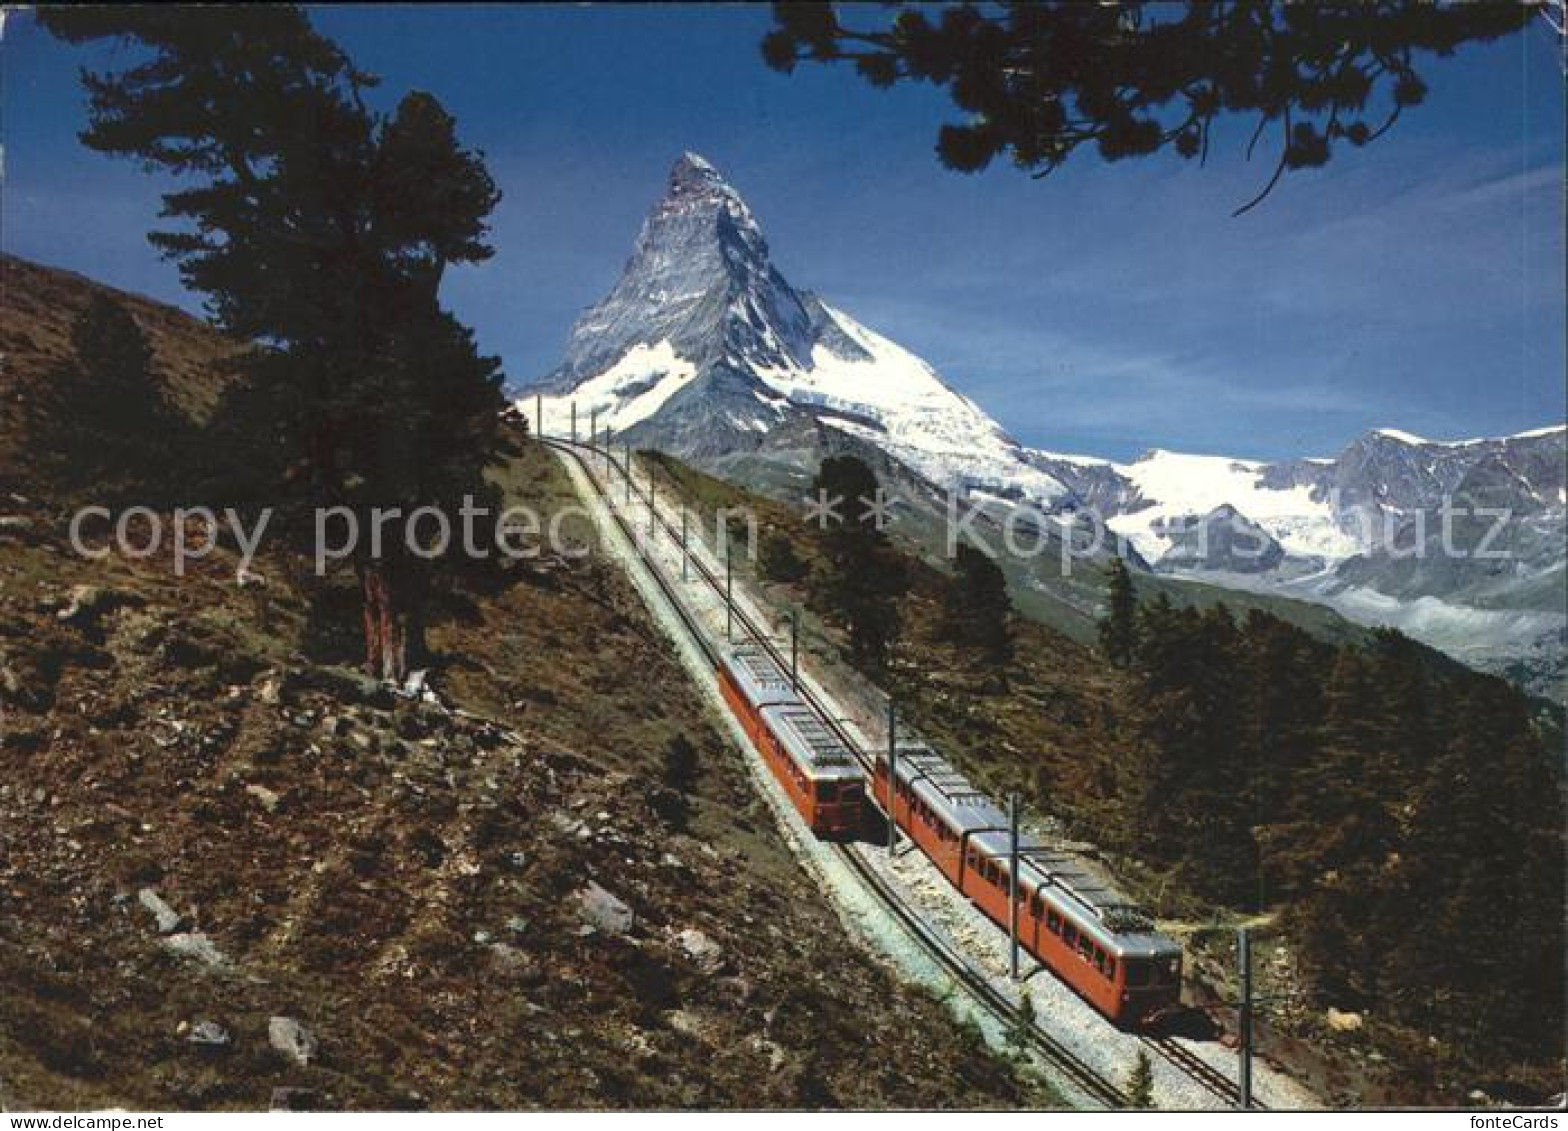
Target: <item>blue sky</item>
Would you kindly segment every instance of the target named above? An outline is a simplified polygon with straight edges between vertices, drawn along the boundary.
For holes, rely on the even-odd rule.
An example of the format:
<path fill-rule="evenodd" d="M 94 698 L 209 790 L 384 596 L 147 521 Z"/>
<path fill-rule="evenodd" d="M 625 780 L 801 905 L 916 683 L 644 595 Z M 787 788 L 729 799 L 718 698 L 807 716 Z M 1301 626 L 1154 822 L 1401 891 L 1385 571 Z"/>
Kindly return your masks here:
<path fill-rule="evenodd" d="M 1325 170 L 1288 176 L 1260 209 L 1231 219 L 1271 171 L 1271 155 L 1241 159 L 1250 123 L 1224 123 L 1207 169 L 1168 157 L 1108 166 L 1087 152 L 1043 182 L 1001 165 L 974 177 L 943 171 L 931 152 L 937 123 L 950 113 L 943 95 L 926 87 L 875 91 L 842 70 L 806 66 L 789 78 L 765 69 L 756 49 L 770 16 L 758 7 L 384 7 L 318 9 L 315 22 L 385 82 L 378 97 L 389 104 L 411 87 L 433 91 L 456 116 L 465 141 L 484 150 L 505 197 L 494 220 L 495 259 L 452 272 L 444 297 L 519 382 L 554 365 L 573 317 L 612 285 L 675 157 L 690 148 L 712 159 L 752 204 L 783 273 L 923 356 L 1027 444 L 1125 458 L 1151 446 L 1263 457 L 1332 453 L 1365 428 L 1386 424 L 1437 438 L 1509 433 L 1564 420 L 1564 81 L 1544 28 L 1428 65 L 1431 97 L 1377 145 L 1340 154 Z M 75 67 L 94 56 L 49 40 L 22 13 L 4 27 L 3 98 L 6 179 L 0 237 L 6 250 L 199 310 L 146 242 L 164 185 L 132 164 L 87 152 L 74 140 L 84 115 Z"/>

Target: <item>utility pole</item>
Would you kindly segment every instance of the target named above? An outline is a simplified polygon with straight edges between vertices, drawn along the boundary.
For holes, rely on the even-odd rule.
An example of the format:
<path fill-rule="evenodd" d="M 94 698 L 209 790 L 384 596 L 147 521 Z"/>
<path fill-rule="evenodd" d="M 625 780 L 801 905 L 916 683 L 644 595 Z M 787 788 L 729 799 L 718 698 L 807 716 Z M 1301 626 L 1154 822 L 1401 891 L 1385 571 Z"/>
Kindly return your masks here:
<path fill-rule="evenodd" d="M 896 705 L 890 695 L 887 703 L 888 779 L 887 804 L 888 832 L 887 848 L 890 858 L 896 850 L 898 828 L 896 819 L 897 795 Z"/>
<path fill-rule="evenodd" d="M 727 616 L 726 627 L 726 642 L 732 642 L 733 636 L 734 605 L 733 600 L 733 568 L 731 550 L 726 544 L 725 549 L 725 568 L 726 572 L 725 589 L 726 611 Z"/>
<path fill-rule="evenodd" d="M 799 688 L 798 667 L 798 611 L 792 608 L 790 612 L 791 642 L 791 690 L 798 693 Z"/>
<path fill-rule="evenodd" d="M 575 401 L 570 401 L 570 437 L 573 444 L 577 443 L 577 413 Z"/>
<path fill-rule="evenodd" d="M 632 485 L 632 448 L 629 439 L 625 444 L 624 460 L 625 464 L 625 503 L 629 507 L 631 501 Z"/>
<path fill-rule="evenodd" d="M 1238 1086 L 1239 1108 L 1243 1110 L 1252 1109 L 1253 990 L 1249 929 L 1241 926 L 1236 932 L 1240 990 L 1240 1000 L 1238 1004 L 1238 1041 L 1239 1071 Z"/>
<path fill-rule="evenodd" d="M 589 445 L 591 450 L 597 445 L 598 439 L 598 433 L 597 420 L 598 410 L 595 408 L 591 410 L 590 423 Z"/>
<path fill-rule="evenodd" d="M 1018 794 L 1010 791 L 1008 808 L 1010 841 L 1009 858 L 1009 919 L 1010 971 L 1012 980 L 1017 981 L 1019 976 L 1018 909 L 1019 887 L 1019 818 Z"/>
<path fill-rule="evenodd" d="M 689 559 L 688 542 L 689 511 L 683 506 L 681 510 L 681 543 L 682 565 L 682 582 L 688 581 L 688 563 Z"/>
<path fill-rule="evenodd" d="M 648 479 L 646 493 L 646 498 L 648 510 L 647 523 L 647 535 L 651 542 L 655 531 L 655 501 L 656 497 L 653 466 L 651 461 L 648 468 Z"/>
<path fill-rule="evenodd" d="M 542 394 L 536 393 L 536 437 L 540 439 L 544 438 L 543 410 L 542 409 Z"/>

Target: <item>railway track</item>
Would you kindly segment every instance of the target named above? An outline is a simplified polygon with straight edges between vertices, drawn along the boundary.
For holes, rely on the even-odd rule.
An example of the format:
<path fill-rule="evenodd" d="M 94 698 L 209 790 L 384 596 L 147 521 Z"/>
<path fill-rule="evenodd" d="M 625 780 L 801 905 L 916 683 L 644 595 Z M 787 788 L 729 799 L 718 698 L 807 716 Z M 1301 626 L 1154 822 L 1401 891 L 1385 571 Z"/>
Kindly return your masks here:
<path fill-rule="evenodd" d="M 1222 1072 L 1204 1060 L 1190 1049 L 1169 1037 L 1140 1036 L 1141 1042 L 1174 1067 L 1231 1106 L 1239 1106 L 1241 1096 L 1239 1086 Z M 1250 1107 L 1255 1110 L 1265 1110 L 1266 1106 L 1253 1097 Z"/>
<path fill-rule="evenodd" d="M 921 948 L 955 979 L 983 1009 L 1005 1026 L 1014 1025 L 1018 1009 L 947 940 L 915 913 L 887 880 L 868 864 L 854 845 L 832 845 L 833 852 L 870 889 Z M 643 549 L 629 520 L 614 506 L 609 486 L 596 475 L 592 460 L 599 458 L 630 480 L 629 469 L 608 452 L 578 443 L 540 436 L 542 442 L 575 462 L 602 501 L 606 512 L 639 557 L 650 576 L 700 652 L 717 672 L 720 658 L 717 649 L 661 568 Z M 1029 1031 L 1030 1045 L 1070 1083 L 1092 1102 L 1114 1108 L 1126 1107 L 1128 1097 L 1117 1084 L 1035 1024 Z M 1143 1036 L 1139 1039 L 1170 1065 L 1231 1106 L 1239 1102 L 1239 1089 L 1224 1074 L 1172 1039 Z M 804 680 L 796 691 L 869 771 L 872 760 Z M 788 661 L 765 628 L 734 601 L 732 612 L 736 625 L 786 669 Z M 650 490 L 632 480 L 629 492 L 649 508 L 653 523 L 677 546 L 683 538 L 659 509 Z M 724 582 L 698 555 L 688 554 L 687 562 L 698 578 L 722 600 L 725 595 Z"/>

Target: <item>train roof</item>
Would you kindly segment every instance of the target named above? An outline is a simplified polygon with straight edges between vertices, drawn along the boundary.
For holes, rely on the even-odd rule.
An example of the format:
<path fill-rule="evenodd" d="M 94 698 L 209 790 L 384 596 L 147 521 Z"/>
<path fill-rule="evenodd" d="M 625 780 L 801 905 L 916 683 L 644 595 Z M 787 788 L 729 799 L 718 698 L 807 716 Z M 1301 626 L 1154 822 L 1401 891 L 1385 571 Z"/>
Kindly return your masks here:
<path fill-rule="evenodd" d="M 1154 932 L 1153 923 L 1145 911 L 1112 884 L 1109 878 L 1082 858 L 1048 846 L 1031 834 L 1019 833 L 1019 880 L 1025 891 L 1042 891 L 1101 937 L 1101 941 L 1124 955 L 1159 957 L 1181 953 L 1179 944 Z M 1011 848 L 1008 815 L 935 751 L 917 739 L 897 742 L 897 776 L 950 828 L 968 838 L 1007 873 Z"/>
<path fill-rule="evenodd" d="M 750 702 L 758 708 L 774 705 L 801 702 L 793 687 L 788 673 L 760 645 L 748 643 L 735 645 L 724 652 L 723 659 L 726 669 Z"/>
<path fill-rule="evenodd" d="M 814 781 L 837 780 L 863 780 L 864 772 L 852 752 L 821 719 L 815 710 L 799 702 L 772 705 L 763 709 L 763 718 L 791 758 L 800 768 L 807 778 Z"/>

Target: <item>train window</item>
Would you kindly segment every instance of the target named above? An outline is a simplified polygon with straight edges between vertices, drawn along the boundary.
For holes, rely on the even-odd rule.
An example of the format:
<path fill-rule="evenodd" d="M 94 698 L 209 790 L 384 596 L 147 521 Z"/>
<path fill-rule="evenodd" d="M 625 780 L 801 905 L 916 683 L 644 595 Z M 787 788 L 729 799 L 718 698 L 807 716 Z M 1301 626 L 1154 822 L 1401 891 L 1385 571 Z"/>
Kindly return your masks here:
<path fill-rule="evenodd" d="M 1032 897 L 1030 903 L 1030 913 L 1032 917 L 1038 920 L 1044 917 L 1044 905 L 1040 896 L 1037 891 Z"/>
<path fill-rule="evenodd" d="M 1105 959 L 1104 973 L 1108 979 L 1114 981 L 1116 976 L 1116 969 L 1117 961 L 1114 956 L 1107 955 Z"/>
<path fill-rule="evenodd" d="M 1078 941 L 1078 947 L 1079 955 L 1086 960 L 1090 959 L 1092 954 L 1093 946 L 1087 935 L 1080 935 Z"/>
<path fill-rule="evenodd" d="M 826 802 L 831 802 L 836 800 L 838 796 L 838 787 L 832 783 L 824 782 L 817 785 L 817 796 L 819 801 Z"/>
<path fill-rule="evenodd" d="M 1078 938 L 1078 934 L 1076 926 L 1071 921 L 1064 921 L 1062 932 L 1062 936 L 1066 944 L 1070 947 L 1074 945 Z"/>
<path fill-rule="evenodd" d="M 1047 910 L 1047 921 L 1048 929 L 1053 933 L 1060 934 L 1062 929 L 1062 922 L 1060 914 L 1053 908 Z"/>

